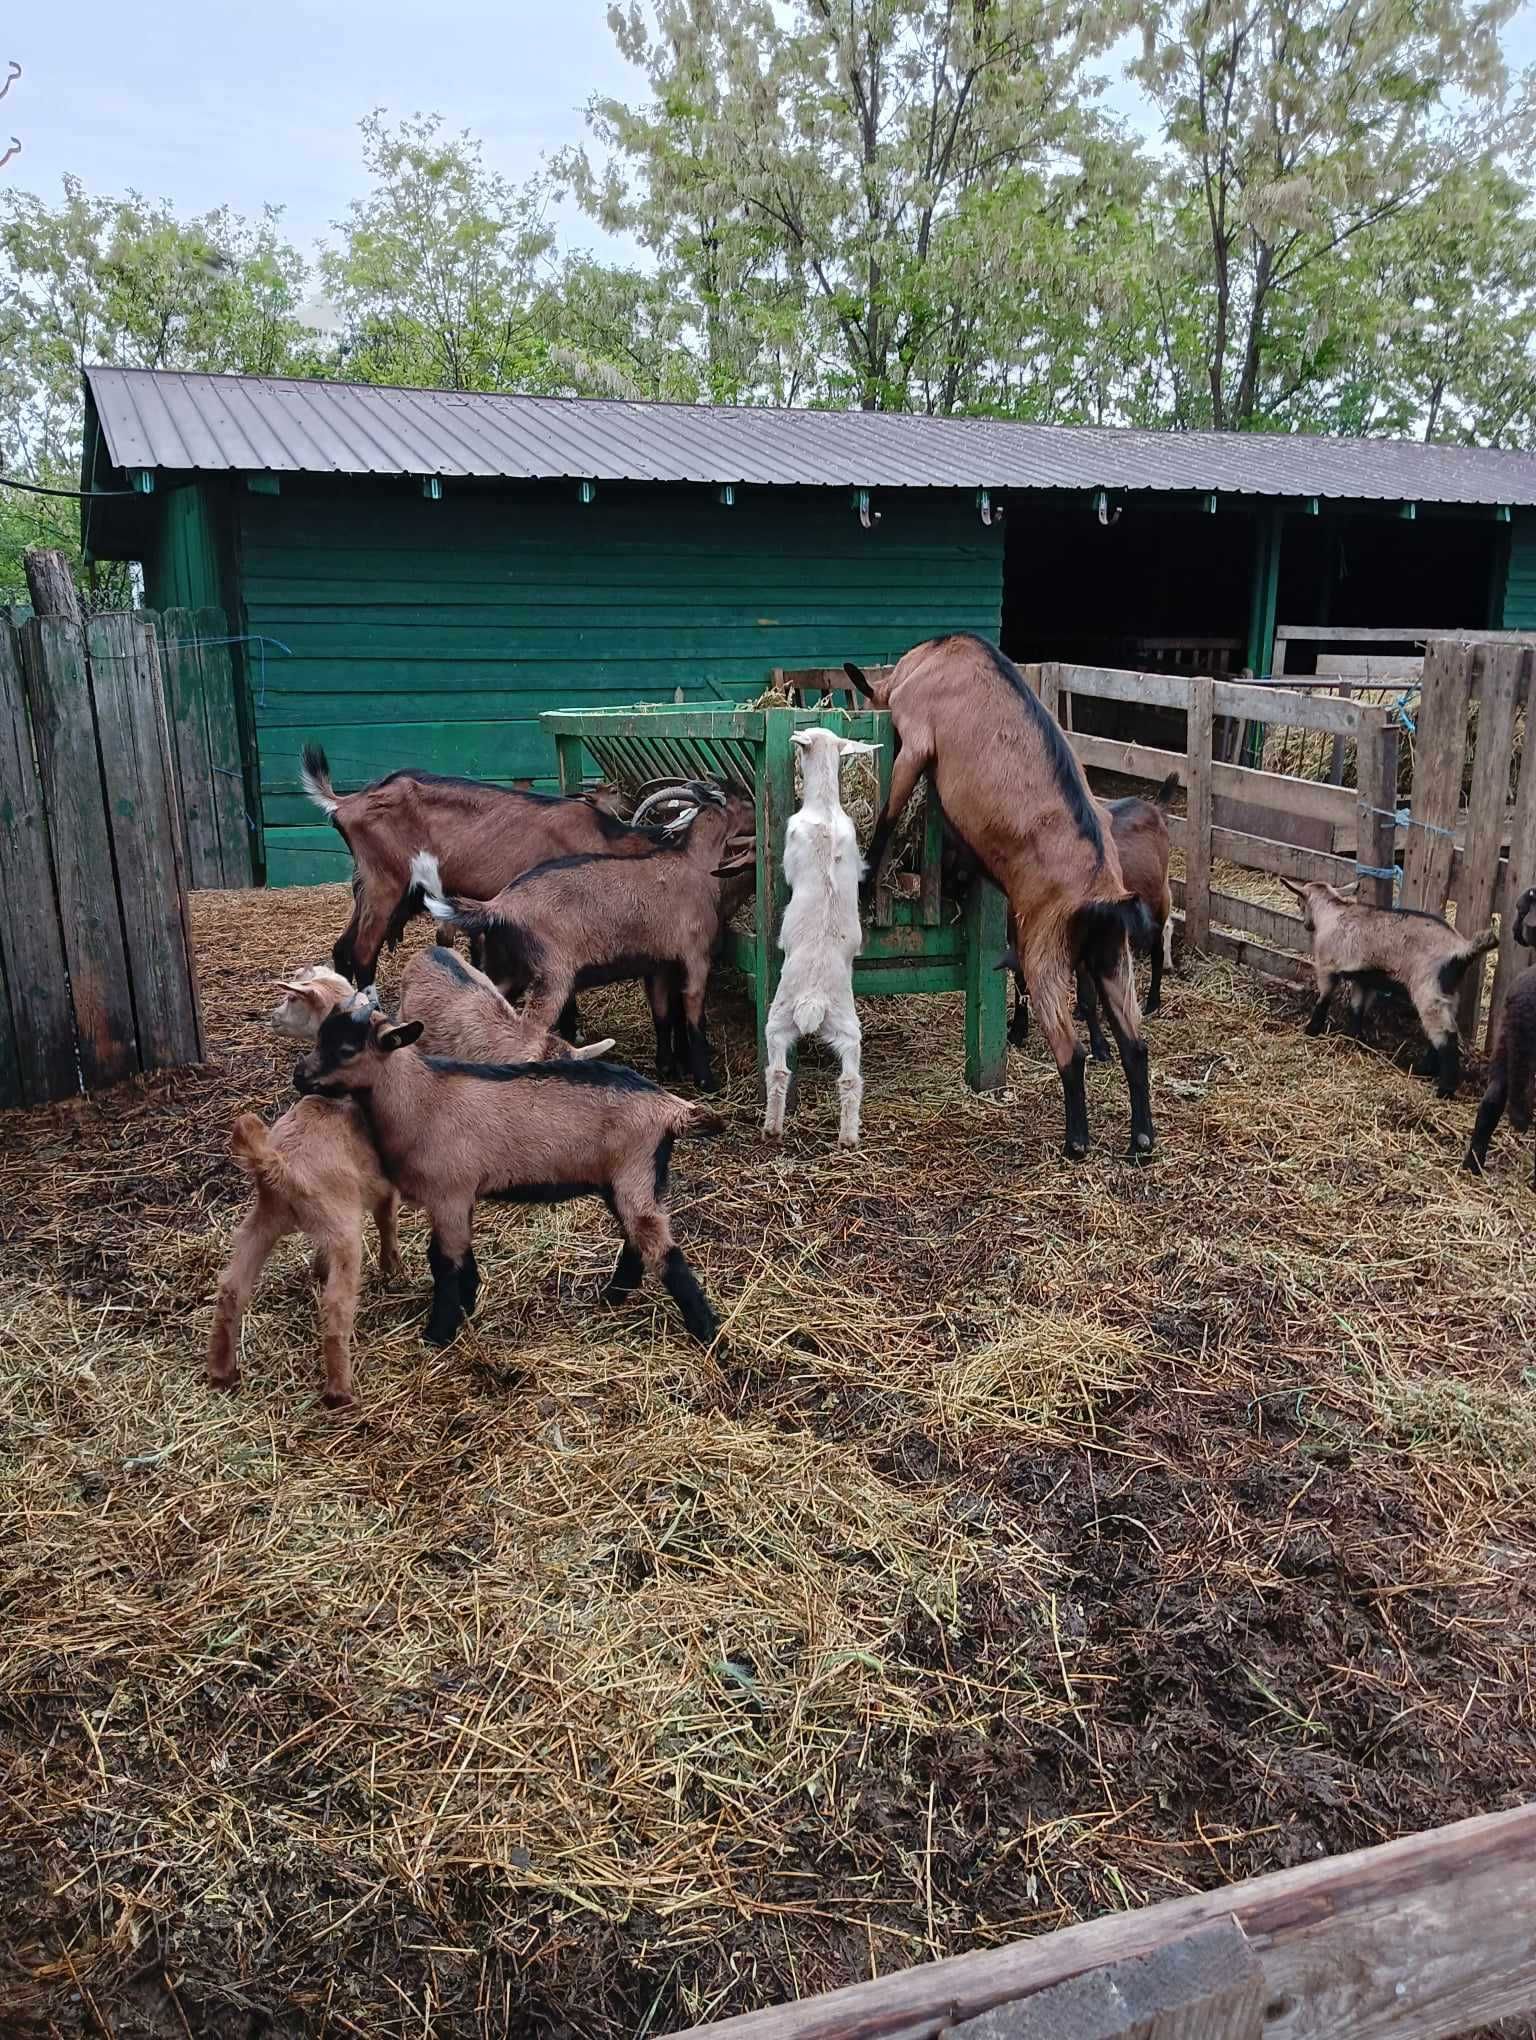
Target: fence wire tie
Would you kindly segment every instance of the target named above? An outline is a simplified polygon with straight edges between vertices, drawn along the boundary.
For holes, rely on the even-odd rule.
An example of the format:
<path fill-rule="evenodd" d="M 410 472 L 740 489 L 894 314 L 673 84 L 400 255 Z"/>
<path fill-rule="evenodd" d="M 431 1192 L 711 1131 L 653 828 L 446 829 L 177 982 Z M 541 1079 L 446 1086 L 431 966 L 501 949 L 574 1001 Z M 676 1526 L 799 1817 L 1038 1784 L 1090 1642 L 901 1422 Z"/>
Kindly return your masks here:
<path fill-rule="evenodd" d="M 269 645 L 286 657 L 293 657 L 292 649 L 276 638 L 262 634 L 237 634 L 220 637 L 198 637 L 182 640 L 166 640 L 167 646 L 231 647 L 254 644 L 258 649 L 257 663 L 258 669 L 256 707 L 264 711 L 266 707 L 266 650 Z"/>
<path fill-rule="evenodd" d="M 1400 695 L 1393 706 L 1392 714 L 1397 722 L 1411 736 L 1415 735 L 1417 727 L 1415 718 L 1410 711 L 1408 704 L 1411 693 L 1423 691 L 1418 689 L 1409 689 Z"/>
<path fill-rule="evenodd" d="M 1455 843 L 1456 831 L 1414 818 L 1409 809 L 1386 810 L 1368 803 L 1360 803 L 1365 813 L 1394 821 L 1398 826 L 1415 828 Z"/>
<path fill-rule="evenodd" d="M 243 774 L 240 770 L 213 765 L 211 769 L 215 774 L 226 776 L 241 782 L 243 791 Z M 248 828 L 254 836 L 257 832 L 257 824 L 248 811 L 244 810 L 242 805 L 242 811 Z"/>

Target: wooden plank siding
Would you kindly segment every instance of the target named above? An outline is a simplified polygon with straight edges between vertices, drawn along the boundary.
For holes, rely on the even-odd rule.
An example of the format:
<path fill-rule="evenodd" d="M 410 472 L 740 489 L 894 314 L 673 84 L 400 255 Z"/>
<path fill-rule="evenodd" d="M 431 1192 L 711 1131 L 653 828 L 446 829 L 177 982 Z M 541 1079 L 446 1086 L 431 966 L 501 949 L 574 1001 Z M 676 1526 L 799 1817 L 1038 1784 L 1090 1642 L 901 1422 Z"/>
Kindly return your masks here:
<path fill-rule="evenodd" d="M 1536 510 L 1515 510 L 1509 529 L 1509 545 L 1504 577 L 1502 608 L 1502 627 L 1507 630 L 1536 630 Z"/>
<path fill-rule="evenodd" d="M 158 541 L 145 564 L 145 607 L 157 611 L 221 606 L 224 598 L 221 580 L 216 506 L 205 487 L 193 484 L 167 489 L 158 519 Z"/>
<path fill-rule="evenodd" d="M 346 849 L 301 793 L 298 764 L 307 739 L 325 746 L 337 786 L 346 791 L 405 765 L 507 782 L 557 783 L 553 743 L 536 722 L 544 709 L 670 701 L 750 701 L 767 686 L 774 668 L 889 663 L 920 638 L 951 628 L 999 634 L 1002 587 L 1002 543 L 954 493 L 911 491 L 885 498 L 880 528 L 864 532 L 844 492 L 745 491 L 727 508 L 708 490 L 605 487 L 589 506 L 561 487 L 449 492 L 434 502 L 407 488 L 346 492 L 285 482 L 280 497 L 248 495 L 239 502 L 243 630 L 277 639 L 292 653 L 246 669 L 254 692 L 269 884 L 298 883 L 349 875 Z"/>

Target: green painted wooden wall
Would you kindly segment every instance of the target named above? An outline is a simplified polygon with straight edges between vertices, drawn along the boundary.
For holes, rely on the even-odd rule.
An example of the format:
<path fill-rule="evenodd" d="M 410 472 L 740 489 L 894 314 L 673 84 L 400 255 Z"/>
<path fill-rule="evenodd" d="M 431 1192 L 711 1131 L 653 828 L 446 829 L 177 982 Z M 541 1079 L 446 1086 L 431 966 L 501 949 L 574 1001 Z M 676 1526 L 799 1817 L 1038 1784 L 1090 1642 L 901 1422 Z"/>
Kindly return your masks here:
<path fill-rule="evenodd" d="M 1502 627 L 1511 630 L 1536 630 L 1536 511 L 1515 510 L 1508 530 L 1509 544 L 1502 605 Z"/>
<path fill-rule="evenodd" d="M 168 489 L 159 508 L 156 545 L 145 563 L 145 607 L 157 610 L 219 607 L 224 599 L 220 567 L 216 501 L 208 485 L 192 484 Z"/>
<path fill-rule="evenodd" d="M 306 739 L 325 746 L 338 789 L 349 790 L 403 766 L 554 785 L 554 747 L 536 722 L 544 708 L 692 699 L 751 699 L 776 667 L 885 662 L 935 631 L 964 628 L 999 634 L 1003 543 L 961 492 L 887 493 L 879 528 L 864 532 L 845 491 L 743 491 L 729 508 L 703 488 L 605 488 L 586 506 L 567 485 L 454 494 L 432 502 L 405 484 L 289 484 L 280 495 L 239 498 L 240 628 L 288 647 L 247 666 L 255 704 L 268 883 L 301 883 L 350 874 L 345 846 L 301 793 L 298 765 Z"/>

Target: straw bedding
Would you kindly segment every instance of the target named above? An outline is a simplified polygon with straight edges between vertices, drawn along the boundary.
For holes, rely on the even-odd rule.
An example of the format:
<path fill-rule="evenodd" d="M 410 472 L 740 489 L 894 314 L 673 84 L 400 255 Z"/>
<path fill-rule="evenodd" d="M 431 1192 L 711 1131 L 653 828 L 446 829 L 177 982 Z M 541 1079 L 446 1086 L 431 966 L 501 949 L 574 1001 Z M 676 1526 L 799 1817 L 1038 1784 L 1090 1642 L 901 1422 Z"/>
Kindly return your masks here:
<path fill-rule="evenodd" d="M 407 1286 L 364 1282 L 356 1417 L 322 1411 L 313 1294 L 297 1243 L 274 1257 L 246 1328 L 242 1392 L 217 1397 L 199 1379 L 212 1290 L 244 1198 L 225 1143 L 233 1112 L 282 1102 L 292 1055 L 259 1021 L 274 970 L 325 955 L 347 907 L 336 888 L 194 899 L 212 1063 L 80 1105 L 7 1118 L 0 1154 L 0 2030 L 63 2035 L 641 2035 L 1512 1803 L 1536 1772 L 1536 1409 L 1526 1153 L 1504 1136 L 1486 1183 L 1456 1173 L 1473 1101 L 1443 1105 L 1387 1056 L 1299 1034 L 1300 1001 L 1216 965 L 1172 982 L 1152 1034 L 1161 1154 L 1129 1170 L 1119 1075 L 1093 1074 L 1094 1156 L 1074 1171 L 1059 1163 L 1059 1085 L 1036 1049 L 1012 1057 L 1004 1102 L 963 1092 L 959 1002 L 883 1002 L 866 1008 L 866 1146 L 839 1154 L 832 1069 L 811 1057 L 784 1153 L 760 1146 L 747 1014 L 725 983 L 712 995 L 733 1130 L 678 1148 L 674 1219 L 729 1327 L 723 1357 L 688 1346 L 663 1298 L 599 1317 L 588 1303 L 615 1250 L 600 1206 L 481 1212 L 481 1315 L 446 1354 L 418 1343 L 427 1290 L 420 1218 L 406 1220 Z M 633 993 L 595 995 L 591 1013 L 648 1067 L 649 1023 Z"/>

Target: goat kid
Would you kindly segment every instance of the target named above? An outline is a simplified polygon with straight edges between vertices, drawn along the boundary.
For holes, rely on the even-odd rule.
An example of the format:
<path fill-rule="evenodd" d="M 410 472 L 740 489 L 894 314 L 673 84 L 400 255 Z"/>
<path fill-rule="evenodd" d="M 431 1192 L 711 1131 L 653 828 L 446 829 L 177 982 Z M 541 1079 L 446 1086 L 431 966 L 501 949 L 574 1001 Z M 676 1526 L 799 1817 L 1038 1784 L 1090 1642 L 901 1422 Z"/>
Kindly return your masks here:
<path fill-rule="evenodd" d="M 619 819 L 601 797 L 553 795 L 495 787 L 467 779 L 406 769 L 344 796 L 335 790 L 323 748 L 305 745 L 301 777 L 305 791 L 335 827 L 354 858 L 354 911 L 333 952 L 333 964 L 362 989 L 373 982 L 383 948 L 393 947 L 423 904 L 409 877 L 412 855 L 425 846 L 437 859 L 445 886 L 472 897 L 491 897 L 525 871 L 556 857 L 580 853 L 642 854 L 654 848 L 663 833 L 659 828 L 635 828 Z"/>
<path fill-rule="evenodd" d="M 1302 904 L 1304 926 L 1309 932 L 1317 998 L 1305 1032 L 1316 1036 L 1325 1030 L 1332 993 L 1340 981 L 1349 983 L 1349 1034 L 1361 1037 L 1369 998 L 1377 991 L 1395 983 L 1407 991 L 1429 1042 L 1418 1073 L 1436 1078 L 1439 1096 L 1452 1097 L 1460 1079 L 1460 1042 L 1454 1006 L 1470 965 L 1499 944 L 1493 928 L 1465 938 L 1440 917 L 1419 910 L 1378 908 L 1347 897 L 1343 891 L 1324 882 L 1281 881 Z"/>
<path fill-rule="evenodd" d="M 425 1056 L 417 1048 L 422 1022 L 392 1023 L 361 995 L 326 1017 L 312 1051 L 300 1060 L 293 1079 L 303 1097 L 355 1097 L 363 1105 L 383 1166 L 406 1199 L 428 1212 L 434 1293 L 425 1335 L 433 1344 L 449 1344 L 478 1299 L 479 1275 L 473 1250 L 473 1208 L 481 1197 L 543 1203 L 599 1195 L 619 1224 L 625 1242 L 602 1300 L 619 1304 L 650 1274 L 674 1297 L 689 1333 L 706 1345 L 716 1337 L 719 1322 L 671 1232 L 666 1197 L 673 1143 L 681 1132 L 719 1130 L 718 1116 L 668 1094 L 626 1067 L 602 1062 L 559 1061 L 501 1065 Z"/>
<path fill-rule="evenodd" d="M 401 977 L 400 1018 L 423 1021 L 423 1052 L 480 1061 L 513 1062 L 562 1059 L 589 1060 L 605 1056 L 616 1044 L 612 1037 L 574 1049 L 560 1034 L 532 1024 L 510 1004 L 484 974 L 446 948 L 435 945 L 414 957 Z M 294 1038 L 313 1043 L 327 1014 L 352 998 L 355 988 L 339 972 L 312 965 L 290 979 L 278 981 L 285 997 L 271 1013 L 273 1027 Z"/>
<path fill-rule="evenodd" d="M 1519 1133 L 1529 1132 L 1536 1100 L 1536 968 L 1526 968 L 1509 989 L 1488 1076 L 1463 1167 L 1472 1173 L 1484 1173 L 1491 1138 L 1507 1108 L 1511 1126 Z M 1515 941 L 1525 948 L 1536 947 L 1536 890 L 1535 886 L 1521 895 L 1516 907 L 1513 932 Z M 1536 1190 L 1536 1168 L 1533 1164 L 1532 1188 Z"/>
<path fill-rule="evenodd" d="M 1095 803 L 1109 823 L 1127 886 L 1146 908 L 1150 919 L 1150 940 L 1137 940 L 1134 946 L 1151 950 L 1151 976 L 1143 1016 L 1159 1012 L 1164 971 L 1172 968 L 1172 894 L 1168 876 L 1171 844 L 1165 815 L 1181 780 L 1171 773 L 1151 799 L 1133 796 Z M 1077 1013 L 1087 1024 L 1091 1057 L 1100 1063 L 1109 1060 L 1110 1053 L 1099 1024 L 1098 1004 L 1090 974 L 1080 966 L 1077 972 Z M 1016 994 L 1014 1015 L 1009 1030 L 1009 1041 L 1021 1047 L 1029 1034 L 1027 990 L 1012 949 L 1001 966 L 1013 969 Z"/>
<path fill-rule="evenodd" d="M 526 1016 L 534 1023 L 551 1026 L 581 988 L 644 978 L 656 1029 L 658 1077 L 671 1076 L 685 1063 L 702 1090 L 716 1089 L 704 1024 L 706 989 L 722 923 L 722 863 L 752 825 L 752 804 L 741 795 L 701 787 L 701 801 L 642 855 L 573 855 L 538 866 L 488 900 L 446 894 L 432 855 L 420 852 L 412 864 L 413 879 L 433 916 L 483 940 L 485 971 L 507 998 L 526 997 Z"/>
<path fill-rule="evenodd" d="M 253 1182 L 256 1196 L 236 1232 L 231 1257 L 219 1281 L 206 1378 L 216 1386 L 237 1386 L 239 1330 L 261 1272 L 279 1239 L 301 1231 L 314 1245 L 313 1275 L 323 1286 L 321 1313 L 326 1406 L 345 1409 L 354 1402 L 350 1345 L 361 1277 L 363 1220 L 371 1212 L 378 1230 L 380 1272 L 387 1282 L 399 1277 L 398 1194 L 384 1176 L 363 1116 L 350 1101 L 300 1100 L 267 1129 L 254 1113 L 235 1119 L 230 1144 L 235 1161 Z M 313 1041 L 323 1018 L 354 989 L 335 973 L 317 965 L 279 982 L 284 995 L 269 1017 L 278 1032 Z"/>
<path fill-rule="evenodd" d="M 766 1134 L 782 1137 L 789 1080 L 788 1052 L 803 1036 L 818 1035 L 839 1057 L 840 1145 L 858 1144 L 862 1093 L 861 1030 L 853 995 L 853 960 L 863 943 L 857 891 L 864 869 L 853 824 L 841 805 L 839 777 L 843 758 L 876 752 L 876 745 L 847 739 L 824 727 L 794 731 L 791 741 L 802 753 L 801 805 L 787 824 L 783 868 L 792 893 L 778 938 L 786 960 L 766 1022 Z"/>
<path fill-rule="evenodd" d="M 1147 934 L 1147 910 L 1127 886 L 1115 846 L 1071 746 L 1017 668 L 995 646 L 971 634 L 954 634 L 919 644 L 872 684 L 855 665 L 844 667 L 862 693 L 891 713 L 898 746 L 889 796 L 868 852 L 869 887 L 877 882 L 886 845 L 923 772 L 930 772 L 945 818 L 1010 902 L 1017 934 L 1017 952 L 1031 1002 L 1055 1058 L 1063 1089 L 1068 1157 L 1085 1155 L 1089 1141 L 1084 1057 L 1074 1022 L 1076 971 L 1085 968 L 1101 997 L 1120 1052 L 1131 1098 L 1131 1158 L 1144 1160 L 1154 1148 L 1148 1060 L 1127 941 Z"/>

